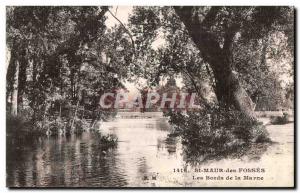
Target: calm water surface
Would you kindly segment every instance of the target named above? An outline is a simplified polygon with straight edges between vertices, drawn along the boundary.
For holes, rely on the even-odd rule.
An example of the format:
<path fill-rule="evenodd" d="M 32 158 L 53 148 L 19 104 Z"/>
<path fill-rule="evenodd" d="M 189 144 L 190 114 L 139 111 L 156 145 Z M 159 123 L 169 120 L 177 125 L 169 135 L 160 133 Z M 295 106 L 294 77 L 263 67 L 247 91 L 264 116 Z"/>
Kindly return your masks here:
<path fill-rule="evenodd" d="M 79 136 L 62 137 L 52 137 L 40 139 L 35 143 L 30 142 L 26 145 L 14 142 L 7 154 L 7 185 L 16 187 L 49 186 L 85 187 L 128 186 L 155 186 L 168 185 L 169 176 L 175 167 L 180 167 L 184 165 L 181 149 L 181 144 L 178 139 L 171 139 L 167 137 L 170 132 L 167 122 L 162 118 L 147 118 L 143 119 L 117 119 L 113 121 L 103 123 L 100 129 L 101 133 L 107 134 L 108 133 L 118 136 L 118 144 L 116 148 L 104 151 L 101 147 L 98 136 L 94 133 L 86 132 Z"/>
<path fill-rule="evenodd" d="M 237 158 L 221 158 L 197 165 L 185 162 L 190 159 L 186 157 L 179 139 L 167 137 L 171 129 L 162 117 L 156 118 L 132 119 L 123 119 L 119 118 L 113 121 L 103 123 L 99 129 L 102 134 L 115 134 L 118 138 L 118 144 L 116 148 L 103 150 L 103 146 L 99 142 L 99 134 L 86 132 L 79 136 L 42 138 L 34 142 L 30 141 L 20 143 L 19 141 L 9 141 L 7 149 L 7 186 L 14 187 L 125 187 L 163 187 L 189 187 L 194 186 L 198 187 L 211 186 L 251 186 L 256 187 L 292 184 L 294 180 L 288 179 L 282 180 L 281 176 L 293 176 L 293 124 L 286 125 L 282 130 L 280 126 L 271 126 L 267 128 L 271 136 L 277 143 L 269 147 L 267 151 L 250 151 L 248 156 Z M 242 177 L 246 175 L 254 176 L 259 175 L 264 177 L 265 181 L 258 181 L 194 180 L 194 176 L 206 176 L 217 177 L 222 174 L 215 172 L 210 173 L 174 172 L 174 168 L 185 169 L 192 171 L 200 167 L 230 169 L 249 168 L 265 168 L 266 172 L 262 174 L 252 173 L 232 173 Z M 279 171 L 278 168 L 286 168 Z"/>

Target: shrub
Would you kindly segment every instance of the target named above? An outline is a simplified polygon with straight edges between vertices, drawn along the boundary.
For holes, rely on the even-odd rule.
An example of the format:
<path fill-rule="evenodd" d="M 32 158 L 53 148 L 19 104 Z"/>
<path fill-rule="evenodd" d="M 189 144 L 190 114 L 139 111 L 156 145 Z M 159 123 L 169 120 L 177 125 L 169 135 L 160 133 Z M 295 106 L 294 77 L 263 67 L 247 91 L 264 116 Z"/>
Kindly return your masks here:
<path fill-rule="evenodd" d="M 25 119 L 27 118 L 23 116 L 15 116 L 7 115 L 6 120 L 6 129 L 8 137 L 21 138 L 25 138 L 28 136 L 40 136 L 43 134 L 42 130 L 33 123 L 32 120 Z"/>
<path fill-rule="evenodd" d="M 25 128 L 24 125 L 26 121 L 23 117 L 18 116 L 14 116 L 8 115 L 6 118 L 6 124 L 7 132 L 9 135 L 17 132 L 21 132 L 24 131 Z"/>
<path fill-rule="evenodd" d="M 103 135 L 100 133 L 98 133 L 99 142 L 98 140 L 99 146 L 101 151 L 107 151 L 108 149 L 117 147 L 118 142 L 118 138 L 115 135 L 111 134 Z"/>
<path fill-rule="evenodd" d="M 289 123 L 289 118 L 287 113 L 283 113 L 283 115 L 281 116 L 271 116 L 270 119 L 271 124 L 277 125 L 281 125 Z"/>
<path fill-rule="evenodd" d="M 79 134 L 90 129 L 90 124 L 84 119 L 80 119 L 77 117 L 76 119 L 75 117 L 73 128 L 75 132 L 75 133 Z M 72 122 L 72 121 L 73 120 L 69 121 Z"/>
<path fill-rule="evenodd" d="M 271 142 L 271 140 L 269 136 L 269 134 L 262 122 L 255 122 L 255 124 L 252 124 L 250 132 L 250 137 L 252 138 L 252 142 L 258 143 Z"/>
<path fill-rule="evenodd" d="M 175 128 L 175 132 L 182 138 L 182 142 L 186 148 L 186 152 L 191 155 L 198 157 L 201 156 L 203 157 L 226 155 L 239 150 L 243 149 L 252 143 L 269 142 L 268 132 L 262 124 L 255 121 L 248 120 L 240 111 L 230 110 L 218 107 L 212 107 L 214 108 L 198 111 L 200 112 L 188 112 L 185 114 L 181 112 L 169 112 L 170 122 Z"/>
<path fill-rule="evenodd" d="M 50 135 L 53 135 L 54 136 L 59 134 L 60 130 L 65 128 L 66 126 L 63 120 L 64 119 L 57 118 L 59 119 L 49 120 L 51 119 L 46 119 L 42 125 L 40 124 L 42 123 L 37 124 L 42 128 L 39 130 L 43 130 L 43 132 L 45 135 L 47 131 L 50 131 Z"/>

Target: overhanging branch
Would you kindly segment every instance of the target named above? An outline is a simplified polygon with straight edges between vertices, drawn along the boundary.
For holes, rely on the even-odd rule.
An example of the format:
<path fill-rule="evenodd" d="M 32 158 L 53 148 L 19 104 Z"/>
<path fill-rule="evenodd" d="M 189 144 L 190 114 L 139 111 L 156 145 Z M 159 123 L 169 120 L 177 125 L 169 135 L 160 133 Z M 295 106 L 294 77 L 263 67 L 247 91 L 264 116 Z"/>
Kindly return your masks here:
<path fill-rule="evenodd" d="M 135 43 L 133 39 L 133 37 L 131 33 L 122 22 L 123 21 L 120 21 L 109 9 L 108 11 L 112 16 L 112 17 L 116 19 L 124 29 L 125 31 L 129 36 L 131 40 L 132 44 L 132 46 L 134 54 L 135 56 Z"/>

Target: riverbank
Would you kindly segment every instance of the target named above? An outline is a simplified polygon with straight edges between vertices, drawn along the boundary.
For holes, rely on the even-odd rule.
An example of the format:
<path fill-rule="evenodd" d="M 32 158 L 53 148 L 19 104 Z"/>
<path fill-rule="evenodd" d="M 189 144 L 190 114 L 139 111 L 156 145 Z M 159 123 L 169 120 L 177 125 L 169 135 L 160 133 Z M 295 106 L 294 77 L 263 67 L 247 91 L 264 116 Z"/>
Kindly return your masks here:
<path fill-rule="evenodd" d="M 293 187 L 294 183 L 294 123 L 291 123 L 283 125 L 271 125 L 267 124 L 266 127 L 273 142 L 271 145 L 258 147 L 254 148 L 245 155 L 239 158 L 226 158 L 218 160 L 212 160 L 198 165 L 176 164 L 174 167 L 176 172 L 170 171 L 164 174 L 160 174 L 160 182 L 152 184 L 151 186 L 173 186 L 196 187 Z M 170 167 L 171 163 L 167 166 Z M 286 176 L 283 179 L 282 176 Z M 183 177 L 184 181 L 181 180 Z"/>

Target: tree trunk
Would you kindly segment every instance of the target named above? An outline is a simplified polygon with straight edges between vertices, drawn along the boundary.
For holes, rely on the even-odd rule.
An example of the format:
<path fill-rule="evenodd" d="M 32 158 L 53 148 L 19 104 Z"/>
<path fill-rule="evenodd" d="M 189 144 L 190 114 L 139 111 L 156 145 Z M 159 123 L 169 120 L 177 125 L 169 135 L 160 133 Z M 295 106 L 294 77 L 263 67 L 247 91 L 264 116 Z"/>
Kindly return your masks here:
<path fill-rule="evenodd" d="M 18 85 L 18 111 L 19 113 L 22 108 L 23 110 L 23 99 L 25 91 L 26 85 L 26 79 L 27 75 L 26 72 L 28 60 L 27 62 L 24 55 L 23 55 L 20 60 L 19 64 Z"/>
<path fill-rule="evenodd" d="M 19 80 L 18 82 L 19 72 L 19 62 L 17 59 L 15 62 L 15 70 L 14 74 L 12 90 L 11 99 L 11 115 L 16 116 L 17 116 L 18 112 L 18 86 Z"/>
<path fill-rule="evenodd" d="M 33 85 L 32 87 L 33 93 L 31 93 L 32 97 L 31 102 L 30 100 L 30 105 L 33 110 L 33 117 L 32 119 L 35 124 L 37 112 L 38 108 L 38 106 L 36 102 L 36 95 L 35 91 L 37 91 L 37 69 L 38 67 L 36 63 L 37 61 L 34 56 L 34 58 L 32 60 L 32 81 Z"/>
<path fill-rule="evenodd" d="M 245 116 L 252 120 L 255 120 L 256 118 L 254 110 L 255 105 L 254 104 L 251 99 L 247 93 L 241 85 L 236 75 L 231 71 L 227 74 L 221 74 L 217 72 L 215 73 L 214 74 L 216 81 L 216 93 L 218 100 L 220 104 L 225 106 L 226 107 L 233 107 L 238 110 L 242 112 Z"/>
<path fill-rule="evenodd" d="M 71 124 L 71 131 L 74 132 L 73 126 L 74 126 L 75 119 L 76 119 L 79 106 L 79 102 L 80 102 L 78 98 L 77 102 L 74 114 Z"/>
<path fill-rule="evenodd" d="M 232 70 L 231 65 L 232 61 L 231 60 L 232 55 L 231 50 L 231 46 L 235 33 L 234 29 L 229 30 L 225 37 L 224 44 L 222 48 L 213 33 L 212 34 L 209 30 L 214 21 L 220 7 L 212 7 L 202 22 L 194 11 L 193 7 L 174 7 L 175 10 L 181 21 L 185 24 L 186 28 L 197 48 L 199 49 L 204 60 L 206 62 L 211 66 L 215 80 L 216 86 L 216 95 L 220 105 L 223 105 L 227 107 L 234 107 L 238 110 L 242 112 L 246 117 L 252 120 L 256 119 L 253 106 L 254 107 L 253 103 L 251 99 L 241 85 L 237 77 Z"/>

